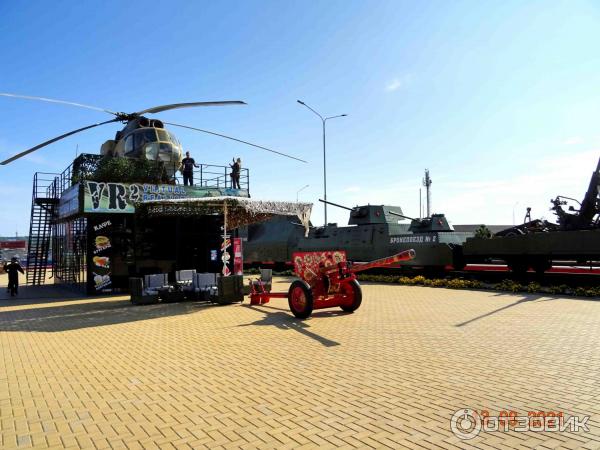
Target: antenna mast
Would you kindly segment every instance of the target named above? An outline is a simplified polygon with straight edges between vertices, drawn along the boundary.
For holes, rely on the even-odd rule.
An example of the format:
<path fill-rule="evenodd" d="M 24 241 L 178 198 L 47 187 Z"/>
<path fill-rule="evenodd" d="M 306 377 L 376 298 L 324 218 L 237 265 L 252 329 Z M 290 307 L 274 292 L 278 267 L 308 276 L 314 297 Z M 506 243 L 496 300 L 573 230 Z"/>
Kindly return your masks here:
<path fill-rule="evenodd" d="M 431 215 L 430 209 L 431 203 L 431 196 L 430 187 L 432 183 L 432 181 L 429 175 L 429 170 L 425 168 L 425 175 L 423 179 L 423 185 L 426 189 L 426 210 L 427 214 L 426 217 L 430 217 Z"/>

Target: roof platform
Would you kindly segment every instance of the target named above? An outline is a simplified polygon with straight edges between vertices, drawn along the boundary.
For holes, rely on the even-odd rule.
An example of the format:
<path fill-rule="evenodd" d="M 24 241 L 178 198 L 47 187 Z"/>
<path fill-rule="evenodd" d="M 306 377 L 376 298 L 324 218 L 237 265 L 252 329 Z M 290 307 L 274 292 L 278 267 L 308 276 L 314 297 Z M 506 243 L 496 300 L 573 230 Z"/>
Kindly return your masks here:
<path fill-rule="evenodd" d="M 68 168 L 55 178 L 53 190 L 56 194 L 57 209 L 56 220 L 63 221 L 92 214 L 119 213 L 130 214 L 135 212 L 136 205 L 147 201 L 213 197 L 249 197 L 249 169 L 242 169 L 239 189 L 233 187 L 229 175 L 230 167 L 202 164 L 195 170 L 192 185 L 183 185 L 182 180 L 175 167 L 166 168 L 164 163 L 120 158 L 104 158 L 100 155 L 80 154 Z"/>
<path fill-rule="evenodd" d="M 224 196 L 217 197 L 193 198 L 152 200 L 140 203 L 140 213 L 145 214 L 150 217 L 173 216 L 187 217 L 205 215 L 215 215 L 224 214 L 226 228 L 234 229 L 250 224 L 268 220 L 275 216 L 296 216 L 308 236 L 309 223 L 312 207 L 312 203 L 278 201 L 260 200 L 242 197 Z"/>

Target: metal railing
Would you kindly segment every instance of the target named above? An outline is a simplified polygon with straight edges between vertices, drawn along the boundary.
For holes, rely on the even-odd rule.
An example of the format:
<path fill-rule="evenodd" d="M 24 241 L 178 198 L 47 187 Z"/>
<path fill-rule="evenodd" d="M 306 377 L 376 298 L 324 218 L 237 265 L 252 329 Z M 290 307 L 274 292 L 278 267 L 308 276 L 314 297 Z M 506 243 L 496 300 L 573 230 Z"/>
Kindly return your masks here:
<path fill-rule="evenodd" d="M 233 181 L 231 177 L 231 168 L 232 167 L 206 164 L 199 164 L 200 168 L 195 168 L 193 172 L 193 185 L 199 187 L 224 189 L 233 188 Z M 240 180 L 239 178 L 240 190 L 249 191 L 249 170 L 246 168 L 242 168 L 240 172 Z M 177 184 L 183 184 L 183 177 L 181 172 L 176 172 L 175 179 Z"/>
<path fill-rule="evenodd" d="M 55 209 L 58 202 L 58 197 L 55 190 L 57 175 L 50 173 L 36 172 L 33 180 L 32 199 L 27 254 L 27 266 L 26 278 L 27 284 L 39 285 L 45 283 L 47 265 L 51 248 L 51 232 L 55 217 Z"/>
<path fill-rule="evenodd" d="M 80 154 L 56 179 L 54 185 L 54 195 L 59 196 L 67 189 L 78 182 L 88 179 L 94 179 L 98 168 L 103 157 L 97 154 Z M 208 164 L 199 164 L 199 168 L 194 168 L 193 175 L 193 185 L 197 187 L 219 189 L 233 189 L 233 183 L 230 166 L 224 166 Z M 143 164 L 150 165 L 151 172 L 149 181 L 140 176 L 129 179 L 107 181 L 135 182 L 159 184 L 163 182 L 180 185 L 184 184 L 183 176 L 178 165 L 169 166 L 163 162 L 147 161 Z M 240 190 L 249 193 L 249 169 L 241 168 L 239 181 Z M 161 177 L 167 181 L 159 181 Z"/>

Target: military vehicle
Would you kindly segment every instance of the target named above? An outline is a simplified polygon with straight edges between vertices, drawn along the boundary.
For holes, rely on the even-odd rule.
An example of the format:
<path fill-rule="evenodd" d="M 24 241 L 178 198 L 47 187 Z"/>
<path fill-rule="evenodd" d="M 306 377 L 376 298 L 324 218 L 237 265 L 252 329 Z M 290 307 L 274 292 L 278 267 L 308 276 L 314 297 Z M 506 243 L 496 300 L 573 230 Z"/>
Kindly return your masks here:
<path fill-rule="evenodd" d="M 502 259 L 514 273 L 523 273 L 530 269 L 542 274 L 558 261 L 569 261 L 575 264 L 594 266 L 600 259 L 600 208 L 598 195 L 600 191 L 600 161 L 592 174 L 587 191 L 582 202 L 560 195 L 551 200 L 552 208 L 557 217 L 557 224 L 538 219 L 527 221 L 523 224 L 500 231 L 490 238 L 474 237 L 466 240 L 462 250 L 464 260 L 468 263 L 477 263 L 486 262 L 492 259 Z M 563 207 L 570 202 L 572 203 L 566 212 Z"/>
<path fill-rule="evenodd" d="M 244 101 L 220 101 L 181 103 L 156 106 L 132 113 L 115 112 L 107 109 L 68 101 L 6 93 L 0 93 L 0 96 L 27 99 L 62 104 L 99 111 L 116 116 L 109 120 L 79 128 L 46 141 L 19 153 L 0 163 L 4 165 L 55 142 L 80 132 L 103 125 L 116 122 L 121 122 L 125 124 L 124 128 L 116 133 L 115 139 L 106 141 L 101 147 L 101 155 L 109 157 L 123 157 L 155 161 L 159 161 L 164 164 L 168 176 L 172 177 L 179 168 L 183 152 L 181 144 L 172 132 L 165 129 L 164 124 L 197 131 L 228 139 L 248 145 L 303 162 L 305 161 L 290 155 L 239 139 L 222 134 L 189 126 L 147 118 L 145 114 L 152 114 L 180 108 L 237 105 L 246 105 Z"/>
<path fill-rule="evenodd" d="M 349 261 L 364 262 L 384 257 L 410 249 L 414 249 L 417 255 L 414 259 L 397 263 L 401 266 L 425 267 L 431 270 L 441 270 L 449 266 L 460 269 L 464 264 L 461 257 L 460 247 L 467 237 L 473 236 L 474 232 L 456 232 L 443 214 L 432 214 L 429 218 L 416 219 L 405 216 L 400 206 L 380 205 L 364 205 L 351 208 L 327 201 L 327 204 L 349 210 L 348 226 L 339 226 L 333 223 L 323 227 L 312 227 L 306 238 L 302 228 L 290 221 L 282 218 L 248 227 L 245 237 L 248 241 L 244 243 L 244 259 L 246 264 L 270 264 L 280 268 L 286 265 L 291 265 L 291 254 L 295 251 L 319 251 L 345 249 Z"/>

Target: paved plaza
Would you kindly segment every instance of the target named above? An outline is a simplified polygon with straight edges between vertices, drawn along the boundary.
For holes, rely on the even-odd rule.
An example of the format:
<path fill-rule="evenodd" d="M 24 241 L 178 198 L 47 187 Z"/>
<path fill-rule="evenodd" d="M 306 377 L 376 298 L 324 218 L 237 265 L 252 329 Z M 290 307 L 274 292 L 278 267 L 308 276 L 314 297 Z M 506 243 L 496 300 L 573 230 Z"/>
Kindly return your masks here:
<path fill-rule="evenodd" d="M 310 320 L 300 322 L 291 316 L 283 299 L 263 306 L 236 305 L 219 307 L 193 303 L 130 306 L 127 297 L 35 299 L 36 292 L 23 289 L 19 300 L 7 300 L 4 288 L 0 302 L 0 448 L 56 447 L 83 448 L 313 448 L 317 447 L 378 448 L 600 448 L 600 302 L 594 300 L 373 284 L 365 284 L 363 305 L 355 314 L 345 314 L 337 309 L 316 311 Z M 566 416 L 590 416 L 587 432 L 482 432 L 471 440 L 460 440 L 450 429 L 450 417 L 459 409 L 487 410 L 493 416 L 511 410 L 523 415 L 538 411 L 562 412 Z M 288 280 L 278 279 L 273 289 L 286 289 Z"/>

